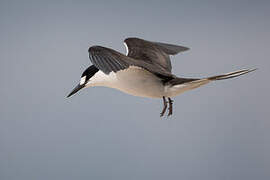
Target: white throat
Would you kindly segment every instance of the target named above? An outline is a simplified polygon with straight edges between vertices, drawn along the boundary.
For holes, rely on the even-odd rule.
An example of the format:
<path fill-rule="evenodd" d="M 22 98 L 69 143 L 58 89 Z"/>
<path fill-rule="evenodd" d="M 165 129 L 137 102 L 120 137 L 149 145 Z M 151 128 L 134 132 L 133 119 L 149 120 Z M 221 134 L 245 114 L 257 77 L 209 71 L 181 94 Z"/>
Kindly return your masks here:
<path fill-rule="evenodd" d="M 173 97 L 178 95 L 184 92 L 201 86 L 210 82 L 208 79 L 203 79 L 182 84 L 171 86 L 169 85 L 165 86 L 159 78 L 145 69 L 135 66 L 131 66 L 127 69 L 121 70 L 115 73 L 113 72 L 107 75 L 101 71 L 99 71 L 87 82 L 86 87 L 102 86 L 117 89 L 128 94 L 136 96 L 156 98 L 162 98 L 163 96 L 168 97 Z"/>
<path fill-rule="evenodd" d="M 153 74 L 146 70 L 142 68 L 134 66 L 130 66 L 129 68 L 116 72 L 116 73 L 112 72 L 108 75 L 103 73 L 102 71 L 98 71 L 90 80 L 86 85 L 86 87 L 101 86 L 103 86 L 117 89 L 121 91 L 131 95 L 145 97 L 160 98 L 163 96 L 164 92 L 164 87 L 160 79 Z"/>

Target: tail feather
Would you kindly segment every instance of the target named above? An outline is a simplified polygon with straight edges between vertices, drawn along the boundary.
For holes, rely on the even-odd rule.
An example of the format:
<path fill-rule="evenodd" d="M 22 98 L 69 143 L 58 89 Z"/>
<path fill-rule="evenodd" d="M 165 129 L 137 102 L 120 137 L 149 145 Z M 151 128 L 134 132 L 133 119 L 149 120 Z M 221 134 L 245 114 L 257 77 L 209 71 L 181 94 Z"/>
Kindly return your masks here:
<path fill-rule="evenodd" d="M 257 70 L 256 68 L 254 69 L 249 69 L 241 70 L 229 73 L 223 75 L 219 75 L 206 78 L 206 79 L 211 80 L 221 80 L 228 79 L 240 76 L 256 70 Z"/>
<path fill-rule="evenodd" d="M 166 96 L 169 97 L 173 97 L 178 95 L 186 91 L 194 89 L 209 83 L 209 82 L 217 80 L 222 80 L 232 78 L 248 73 L 257 70 L 255 69 L 244 69 L 246 70 L 241 70 L 229 73 L 222 75 L 214 76 L 206 78 L 200 79 L 191 79 L 177 78 L 174 80 L 168 82 L 172 85 L 171 88 L 169 88 Z"/>

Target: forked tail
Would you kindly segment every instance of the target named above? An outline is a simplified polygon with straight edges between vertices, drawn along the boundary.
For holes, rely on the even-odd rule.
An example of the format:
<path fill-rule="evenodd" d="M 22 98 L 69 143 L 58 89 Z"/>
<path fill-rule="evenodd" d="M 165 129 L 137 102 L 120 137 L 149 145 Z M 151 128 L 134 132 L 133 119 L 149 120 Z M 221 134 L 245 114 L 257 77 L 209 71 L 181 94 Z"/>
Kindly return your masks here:
<path fill-rule="evenodd" d="M 241 70 L 229 73 L 222 75 L 213 76 L 205 78 L 199 79 L 194 79 L 176 78 L 169 82 L 172 86 L 167 91 L 166 97 L 173 97 L 178 95 L 186 91 L 194 89 L 213 81 L 217 80 L 221 80 L 228 79 L 240 76 L 241 75 L 246 74 L 250 72 L 257 70 L 255 69 L 244 69 L 246 70 Z"/>
<path fill-rule="evenodd" d="M 246 70 L 241 70 L 229 73 L 223 75 L 219 75 L 206 78 L 208 80 L 221 80 L 228 79 L 240 76 L 256 70 L 257 69 L 244 69 Z"/>

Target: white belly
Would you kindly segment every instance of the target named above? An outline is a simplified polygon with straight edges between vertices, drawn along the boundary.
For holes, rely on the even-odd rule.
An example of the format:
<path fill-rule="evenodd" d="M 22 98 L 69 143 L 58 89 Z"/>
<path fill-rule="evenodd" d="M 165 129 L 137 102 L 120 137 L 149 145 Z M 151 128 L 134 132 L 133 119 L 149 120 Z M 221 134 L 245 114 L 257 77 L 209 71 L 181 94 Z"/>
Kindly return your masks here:
<path fill-rule="evenodd" d="M 151 73 L 141 68 L 132 66 L 131 67 L 125 70 L 118 71 L 117 73 L 112 72 L 108 75 L 107 75 L 100 71 L 96 73 L 88 86 L 103 86 L 117 89 L 121 91 L 131 95 L 145 97 L 158 98 L 162 98 L 164 95 L 164 87 L 160 79 Z"/>

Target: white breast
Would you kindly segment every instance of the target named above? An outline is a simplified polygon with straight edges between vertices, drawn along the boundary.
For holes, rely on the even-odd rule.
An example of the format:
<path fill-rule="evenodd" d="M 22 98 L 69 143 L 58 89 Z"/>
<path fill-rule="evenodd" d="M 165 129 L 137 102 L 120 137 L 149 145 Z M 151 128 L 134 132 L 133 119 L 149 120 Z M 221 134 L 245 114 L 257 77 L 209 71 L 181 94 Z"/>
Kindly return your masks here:
<path fill-rule="evenodd" d="M 158 98 L 162 98 L 163 95 L 164 97 L 164 87 L 160 79 L 148 71 L 136 66 L 132 66 L 127 69 L 116 72 L 116 73 L 112 72 L 108 75 L 104 74 L 102 71 L 98 71 L 91 79 L 90 81 L 87 85 L 88 87 L 93 86 L 103 86 L 117 89 L 131 95 L 145 97 Z"/>

